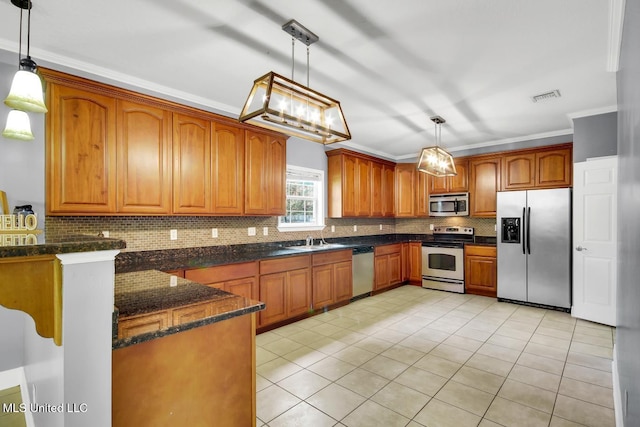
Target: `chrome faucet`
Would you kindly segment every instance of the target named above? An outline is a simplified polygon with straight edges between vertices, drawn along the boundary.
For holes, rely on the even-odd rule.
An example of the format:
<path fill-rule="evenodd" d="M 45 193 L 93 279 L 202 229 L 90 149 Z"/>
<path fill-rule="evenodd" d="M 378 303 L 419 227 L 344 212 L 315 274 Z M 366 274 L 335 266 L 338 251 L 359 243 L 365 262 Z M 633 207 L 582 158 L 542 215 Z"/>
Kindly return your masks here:
<path fill-rule="evenodd" d="M 313 239 L 309 234 L 306 238 L 306 245 L 308 246 L 312 246 L 313 244 Z"/>

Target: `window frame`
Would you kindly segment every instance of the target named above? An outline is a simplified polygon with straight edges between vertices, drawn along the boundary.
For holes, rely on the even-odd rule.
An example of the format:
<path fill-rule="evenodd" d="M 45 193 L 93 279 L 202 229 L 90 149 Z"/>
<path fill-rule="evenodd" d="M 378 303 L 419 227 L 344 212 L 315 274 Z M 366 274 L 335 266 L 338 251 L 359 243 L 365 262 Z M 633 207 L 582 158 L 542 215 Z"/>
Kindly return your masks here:
<path fill-rule="evenodd" d="M 319 231 L 325 228 L 324 208 L 325 190 L 325 171 L 323 170 L 304 167 L 293 165 L 287 165 L 285 185 L 287 185 L 291 175 L 298 174 L 302 179 L 305 175 L 309 177 L 309 180 L 316 182 L 316 188 L 317 194 L 315 198 L 317 209 L 315 223 L 285 223 L 281 221 L 284 216 L 278 216 L 277 223 L 277 227 L 278 231 L 283 232 L 310 231 Z M 287 190 L 285 188 L 285 196 L 288 200 Z"/>

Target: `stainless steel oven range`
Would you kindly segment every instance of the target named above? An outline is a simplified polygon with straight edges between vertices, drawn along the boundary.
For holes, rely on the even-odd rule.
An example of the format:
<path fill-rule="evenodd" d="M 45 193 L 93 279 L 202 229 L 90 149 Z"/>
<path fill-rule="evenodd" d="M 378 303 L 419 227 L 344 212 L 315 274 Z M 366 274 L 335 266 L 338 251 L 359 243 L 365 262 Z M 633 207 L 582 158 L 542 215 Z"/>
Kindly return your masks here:
<path fill-rule="evenodd" d="M 422 253 L 422 287 L 460 293 L 464 293 L 464 243 L 474 242 L 474 229 L 470 227 L 448 226 L 439 226 L 434 228 L 432 241 L 423 242 Z"/>

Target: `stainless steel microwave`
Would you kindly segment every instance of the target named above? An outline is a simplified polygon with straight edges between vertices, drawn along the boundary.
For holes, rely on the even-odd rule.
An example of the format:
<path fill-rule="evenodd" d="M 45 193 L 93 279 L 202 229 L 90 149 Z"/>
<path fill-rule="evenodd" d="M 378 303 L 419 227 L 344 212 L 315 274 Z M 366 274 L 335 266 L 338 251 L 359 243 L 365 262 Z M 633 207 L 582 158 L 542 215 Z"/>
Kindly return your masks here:
<path fill-rule="evenodd" d="M 448 193 L 450 194 L 429 195 L 429 216 L 469 216 L 469 193 Z"/>

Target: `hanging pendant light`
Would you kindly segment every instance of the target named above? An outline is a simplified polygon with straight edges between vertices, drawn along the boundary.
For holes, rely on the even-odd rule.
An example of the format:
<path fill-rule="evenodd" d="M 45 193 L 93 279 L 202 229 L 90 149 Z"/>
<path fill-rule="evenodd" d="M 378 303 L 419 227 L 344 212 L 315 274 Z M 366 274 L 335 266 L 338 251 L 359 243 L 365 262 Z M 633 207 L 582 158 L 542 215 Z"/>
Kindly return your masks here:
<path fill-rule="evenodd" d="M 9 112 L 5 128 L 2 134 L 3 137 L 25 141 L 33 140 L 34 136 L 31 131 L 30 120 L 28 115 L 26 112 L 14 109 Z"/>
<path fill-rule="evenodd" d="M 452 155 L 448 152 L 440 147 L 439 147 L 441 136 L 441 125 L 446 122 L 441 116 L 434 116 L 429 119 L 435 124 L 435 134 L 436 142 L 435 146 L 428 147 L 422 149 L 417 167 L 419 171 L 438 177 L 451 176 L 457 175 L 457 173 Z"/>
<path fill-rule="evenodd" d="M 19 68 L 13 79 L 10 91 L 4 102 L 7 106 L 17 110 L 40 113 L 46 113 L 47 109 L 43 97 L 42 83 L 39 77 L 36 73 L 37 65 L 30 57 L 30 14 L 33 3 L 29 0 L 11 0 L 12 4 L 20 8 L 20 26 L 19 49 Z M 22 33 L 23 11 L 25 8 L 28 12 L 27 41 L 27 56 L 22 59 Z"/>
<path fill-rule="evenodd" d="M 339 102 L 309 87 L 309 46 L 320 38 L 293 19 L 282 26 L 282 30 L 292 35 L 292 73 L 291 80 L 274 72 L 270 72 L 255 80 L 252 88 L 239 117 L 239 121 L 249 123 L 260 127 L 277 131 L 292 136 L 324 144 L 328 144 L 352 139 Z M 307 45 L 307 87 L 294 81 L 294 48 L 296 39 Z"/>

